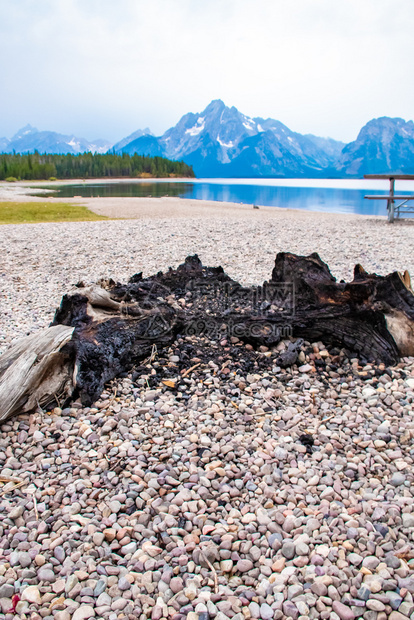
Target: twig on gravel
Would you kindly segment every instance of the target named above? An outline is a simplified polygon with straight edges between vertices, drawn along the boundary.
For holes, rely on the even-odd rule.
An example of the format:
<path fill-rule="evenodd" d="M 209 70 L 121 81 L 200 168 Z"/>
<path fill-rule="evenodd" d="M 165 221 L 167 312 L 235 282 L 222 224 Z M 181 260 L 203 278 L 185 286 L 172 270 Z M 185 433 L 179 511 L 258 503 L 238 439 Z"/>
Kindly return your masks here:
<path fill-rule="evenodd" d="M 22 480 L 16 484 L 15 485 L 13 488 L 9 489 L 4 489 L 4 490 L 0 492 L 0 496 L 10 493 L 23 485 L 29 483 L 25 480 Z M 14 482 L 13 480 L 10 482 Z"/>
<path fill-rule="evenodd" d="M 320 424 L 324 424 L 332 419 L 337 415 L 335 414 L 333 414 L 328 417 L 321 420 L 320 419 Z"/>
<path fill-rule="evenodd" d="M 37 500 L 34 493 L 30 495 L 32 495 L 34 509 L 35 513 L 36 521 L 40 520 L 39 519 L 39 517 L 37 505 Z"/>
<path fill-rule="evenodd" d="M 199 366 L 201 365 L 201 362 L 195 364 L 194 365 L 185 371 L 183 372 L 182 377 L 183 378 L 190 374 L 191 372 Z"/>
<path fill-rule="evenodd" d="M 214 567 L 210 562 L 203 552 L 204 551 L 200 550 L 200 553 L 212 572 L 213 573 L 214 583 L 214 590 L 216 594 L 218 591 L 218 582 L 217 573 Z"/>
<path fill-rule="evenodd" d="M 6 476 L 0 475 L 0 483 L 6 483 L 10 482 L 17 483 L 21 483 L 22 481 L 22 479 L 21 478 Z"/>
<path fill-rule="evenodd" d="M 141 366 L 144 366 L 151 363 L 154 360 L 158 353 L 156 344 L 153 344 L 152 347 L 151 353 L 149 357 L 142 361 Z"/>

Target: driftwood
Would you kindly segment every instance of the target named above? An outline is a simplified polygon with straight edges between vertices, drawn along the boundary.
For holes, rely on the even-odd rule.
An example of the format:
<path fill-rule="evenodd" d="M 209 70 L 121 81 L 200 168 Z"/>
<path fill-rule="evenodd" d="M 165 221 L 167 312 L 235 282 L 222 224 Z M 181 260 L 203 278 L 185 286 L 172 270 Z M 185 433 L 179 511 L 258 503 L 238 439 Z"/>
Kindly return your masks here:
<path fill-rule="evenodd" d="M 154 344 L 158 349 L 170 345 L 180 335 L 198 335 L 215 340 L 232 336 L 255 345 L 273 346 L 286 336 L 298 337 L 311 341 L 321 340 L 326 344 L 346 348 L 351 356 L 358 356 L 363 360 L 393 364 L 402 356 L 414 355 L 414 297 L 408 272 L 403 275 L 396 272 L 384 277 L 366 273 L 360 265 L 355 266 L 353 282 L 336 282 L 325 263 L 315 254 L 306 257 L 280 252 L 276 258 L 271 279 L 259 287 L 243 287 L 226 275 L 221 268 L 204 268 L 197 256 L 190 257 L 176 269 L 144 279 L 141 274 L 134 275 L 125 286 L 106 279 L 93 286 L 79 285 L 63 298 L 50 328 L 26 338 L 0 357 L 0 421 L 38 406 L 46 407 L 79 397 L 84 405 L 91 405 L 100 395 L 107 381 L 129 370 L 151 354 Z"/>
<path fill-rule="evenodd" d="M 32 410 L 38 406 L 47 405 L 51 397 L 55 400 L 59 401 L 59 396 L 65 398 L 72 390 L 72 380 L 69 373 L 70 360 L 62 351 L 66 343 L 70 341 L 75 328 L 61 325 L 57 325 L 35 333 L 21 340 L 0 357 L 0 422 L 17 413 L 21 413 Z"/>

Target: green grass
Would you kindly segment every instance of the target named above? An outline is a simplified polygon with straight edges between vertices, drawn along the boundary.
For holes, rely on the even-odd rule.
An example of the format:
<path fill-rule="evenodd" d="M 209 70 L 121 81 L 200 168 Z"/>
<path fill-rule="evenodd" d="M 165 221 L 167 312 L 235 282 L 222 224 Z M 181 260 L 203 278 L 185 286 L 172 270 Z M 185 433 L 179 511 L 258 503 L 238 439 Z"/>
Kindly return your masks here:
<path fill-rule="evenodd" d="M 19 202 L 0 202 L 0 225 L 5 224 L 16 224 L 50 222 L 93 221 L 111 219 L 104 216 L 97 215 L 85 207 L 66 203 Z"/>

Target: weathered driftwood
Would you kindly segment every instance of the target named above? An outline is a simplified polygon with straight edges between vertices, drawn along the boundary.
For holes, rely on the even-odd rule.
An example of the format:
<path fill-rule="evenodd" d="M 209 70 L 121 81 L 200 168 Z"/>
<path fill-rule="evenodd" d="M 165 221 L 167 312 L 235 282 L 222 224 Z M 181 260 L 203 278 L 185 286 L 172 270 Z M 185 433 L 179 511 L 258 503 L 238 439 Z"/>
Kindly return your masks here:
<path fill-rule="evenodd" d="M 72 338 L 74 328 L 61 325 L 57 325 L 35 333 L 21 340 L 0 357 L 0 422 L 16 414 L 32 410 L 38 406 L 46 406 L 62 397 L 66 398 L 72 391 L 72 379 L 70 375 L 71 361 L 68 356 L 63 353 L 62 349 Z"/>
<path fill-rule="evenodd" d="M 254 345 L 275 345 L 286 335 L 343 347 L 364 360 L 394 364 L 401 356 L 414 355 L 414 297 L 407 272 L 403 275 L 396 272 L 384 277 L 366 273 L 360 265 L 355 266 L 353 282 L 337 282 L 316 253 L 306 257 L 285 253 L 278 253 L 270 280 L 259 287 L 243 287 L 226 275 L 221 268 L 204 268 L 197 256 L 190 257 L 176 269 L 144 279 L 141 274 L 134 275 L 126 286 L 109 281 L 86 287 L 81 284 L 63 298 L 51 327 L 29 337 L 0 357 L 0 420 L 35 407 L 79 397 L 84 405 L 89 405 L 97 399 L 107 381 L 128 370 L 150 355 L 154 344 L 158 349 L 171 344 L 178 335 L 201 335 L 215 339 L 233 335 Z"/>

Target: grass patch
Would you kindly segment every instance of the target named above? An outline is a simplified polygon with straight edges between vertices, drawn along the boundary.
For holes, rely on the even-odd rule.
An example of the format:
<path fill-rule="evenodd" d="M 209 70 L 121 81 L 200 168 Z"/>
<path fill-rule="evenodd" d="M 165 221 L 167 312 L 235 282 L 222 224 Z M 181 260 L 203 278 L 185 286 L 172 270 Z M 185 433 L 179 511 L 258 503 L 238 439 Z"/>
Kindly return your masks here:
<path fill-rule="evenodd" d="M 14 224 L 52 222 L 91 221 L 106 220 L 111 218 L 98 215 L 89 210 L 87 207 L 65 203 L 20 202 L 0 202 L 0 224 Z"/>

